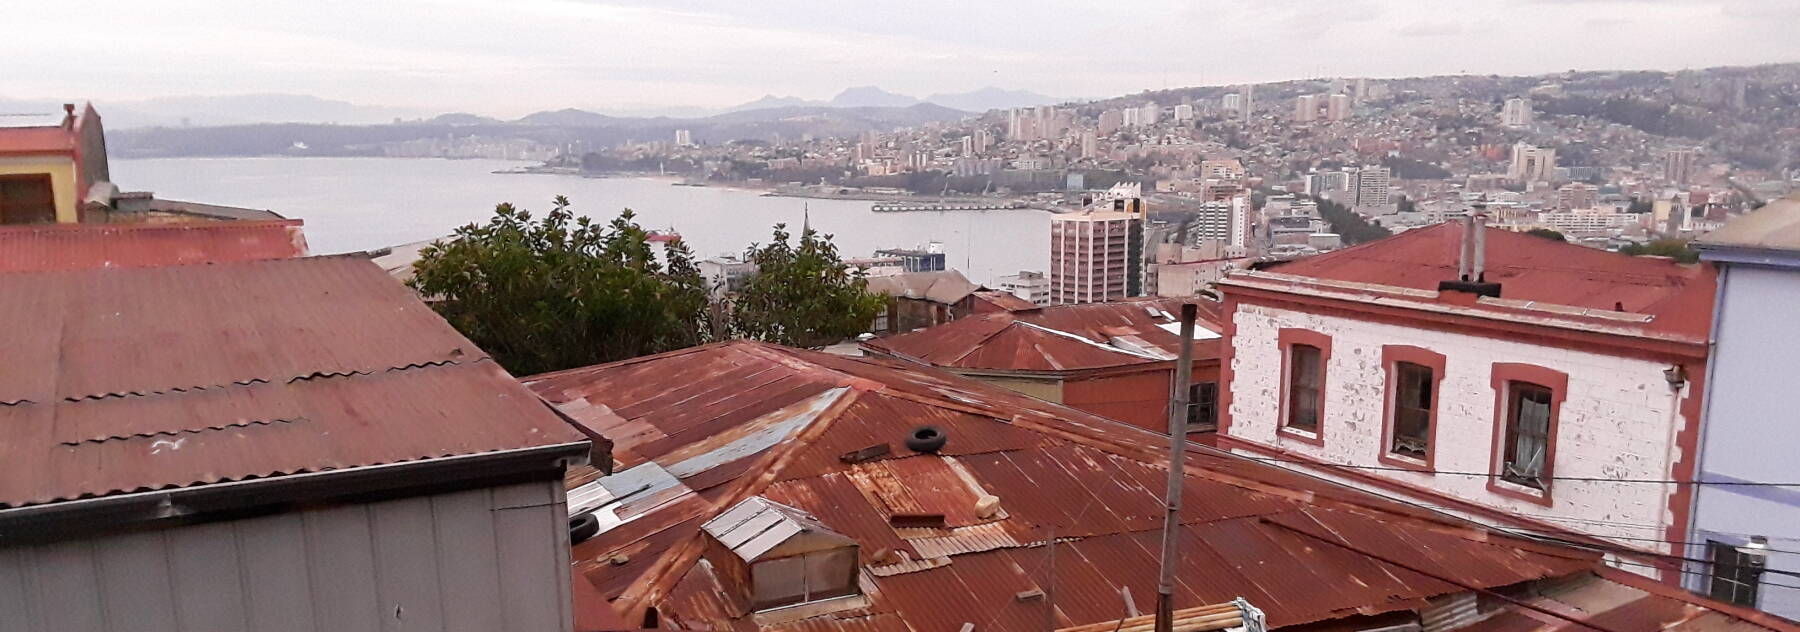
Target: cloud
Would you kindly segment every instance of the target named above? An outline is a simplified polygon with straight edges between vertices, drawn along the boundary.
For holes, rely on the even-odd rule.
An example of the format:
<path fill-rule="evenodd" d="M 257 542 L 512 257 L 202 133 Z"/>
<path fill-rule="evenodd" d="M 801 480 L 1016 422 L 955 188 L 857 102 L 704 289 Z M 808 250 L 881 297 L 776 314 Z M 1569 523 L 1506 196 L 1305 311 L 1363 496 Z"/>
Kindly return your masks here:
<path fill-rule="evenodd" d="M 1403 37 L 1441 37 L 1458 35 L 1463 33 L 1465 29 L 1461 23 L 1453 22 L 1414 22 L 1398 29 L 1394 32 Z"/>

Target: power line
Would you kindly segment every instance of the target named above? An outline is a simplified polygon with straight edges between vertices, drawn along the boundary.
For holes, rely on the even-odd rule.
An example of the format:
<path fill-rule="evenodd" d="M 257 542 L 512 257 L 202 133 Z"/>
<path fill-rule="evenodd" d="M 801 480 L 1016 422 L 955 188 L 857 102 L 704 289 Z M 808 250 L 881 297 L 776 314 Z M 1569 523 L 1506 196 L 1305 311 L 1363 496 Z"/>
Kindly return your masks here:
<path fill-rule="evenodd" d="M 1652 484 L 1769 487 L 1800 487 L 1800 482 L 1718 481 L 1702 481 L 1686 480 L 1560 476 L 1538 477 L 1539 478 L 1564 481 Z M 1285 459 L 1236 455 L 1247 460 L 1277 463 L 1291 463 L 1322 467 L 1405 472 L 1488 478 L 1504 478 L 1501 473 L 1441 470 L 1390 466 L 1362 465 L 1328 463 L 1298 459 Z"/>
<path fill-rule="evenodd" d="M 1764 587 L 1782 588 L 1800 590 L 1800 585 L 1794 585 L 1769 582 L 1759 582 L 1754 585 L 1698 571 L 1691 571 L 1679 568 L 1668 568 L 1644 563 L 1615 560 L 1615 563 L 1662 570 L 1672 570 L 1682 574 L 1706 577 L 1710 580 L 1715 579 L 1726 581 L 1730 583 L 1749 588 Z"/>

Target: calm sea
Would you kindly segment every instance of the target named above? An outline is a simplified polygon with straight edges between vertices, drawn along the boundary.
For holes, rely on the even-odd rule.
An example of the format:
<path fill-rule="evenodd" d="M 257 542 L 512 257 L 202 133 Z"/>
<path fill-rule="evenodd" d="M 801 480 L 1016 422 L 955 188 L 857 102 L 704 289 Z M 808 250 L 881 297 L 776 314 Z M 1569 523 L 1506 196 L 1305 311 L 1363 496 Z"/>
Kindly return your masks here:
<path fill-rule="evenodd" d="M 496 204 L 506 201 L 541 214 L 556 194 L 569 197 L 578 213 L 609 221 L 627 207 L 637 212 L 639 224 L 650 229 L 675 229 L 701 257 L 742 250 L 753 242 L 766 241 L 777 221 L 797 229 L 808 210 L 813 227 L 832 235 L 844 257 L 870 256 L 878 248 L 915 247 L 930 241 L 941 241 L 951 265 L 982 284 L 1000 275 L 1047 268 L 1049 213 L 1033 210 L 969 212 L 873 213 L 869 202 L 763 197 L 757 192 L 722 188 L 672 186 L 668 180 L 637 178 L 590 179 L 571 176 L 493 174 L 525 163 L 503 161 L 366 158 L 212 158 L 114 160 L 112 178 L 126 190 L 149 190 L 164 198 L 274 210 L 288 217 L 302 219 L 312 253 L 321 254 L 366 250 L 444 236 L 457 226 L 487 219 Z"/>

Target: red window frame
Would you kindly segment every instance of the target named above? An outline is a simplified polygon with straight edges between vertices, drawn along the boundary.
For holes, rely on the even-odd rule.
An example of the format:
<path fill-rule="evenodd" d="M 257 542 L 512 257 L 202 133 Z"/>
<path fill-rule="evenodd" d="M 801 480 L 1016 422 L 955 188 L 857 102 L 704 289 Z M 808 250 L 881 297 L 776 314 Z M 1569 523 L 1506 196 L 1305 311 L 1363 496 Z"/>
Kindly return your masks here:
<path fill-rule="evenodd" d="M 1300 328 L 1281 328 L 1278 332 L 1278 347 L 1281 354 L 1280 397 L 1277 424 L 1277 436 L 1290 438 L 1296 441 L 1320 447 L 1325 444 L 1327 390 L 1329 381 L 1329 364 L 1332 340 L 1330 336 L 1319 332 Z M 1291 350 L 1294 345 L 1307 345 L 1319 349 L 1318 424 L 1310 434 L 1303 430 L 1290 429 L 1288 425 L 1291 381 L 1292 373 Z"/>
<path fill-rule="evenodd" d="M 1383 402 L 1382 431 L 1379 447 L 1378 461 L 1386 465 L 1430 473 L 1435 470 L 1435 459 L 1441 407 L 1441 385 L 1445 377 L 1447 363 L 1446 356 L 1421 347 L 1406 345 L 1383 345 L 1382 359 L 1385 382 Z M 1396 368 L 1399 361 L 1426 367 L 1433 372 L 1431 387 L 1431 406 L 1428 419 L 1427 446 L 1423 459 L 1400 455 L 1391 451 L 1396 424 L 1396 402 L 1399 386 Z"/>
<path fill-rule="evenodd" d="M 1554 470 L 1561 408 L 1568 394 L 1568 374 L 1540 366 L 1520 363 L 1494 363 L 1492 367 L 1491 384 L 1495 398 L 1494 430 L 1487 489 L 1494 494 L 1526 501 L 1545 506 L 1553 505 Z M 1549 389 L 1551 393 L 1550 416 L 1546 433 L 1544 459 L 1541 477 L 1544 483 L 1543 489 L 1538 490 L 1504 481 L 1500 477 L 1504 473 L 1505 447 L 1508 422 L 1510 395 L 1508 383 L 1514 381 L 1531 383 Z"/>

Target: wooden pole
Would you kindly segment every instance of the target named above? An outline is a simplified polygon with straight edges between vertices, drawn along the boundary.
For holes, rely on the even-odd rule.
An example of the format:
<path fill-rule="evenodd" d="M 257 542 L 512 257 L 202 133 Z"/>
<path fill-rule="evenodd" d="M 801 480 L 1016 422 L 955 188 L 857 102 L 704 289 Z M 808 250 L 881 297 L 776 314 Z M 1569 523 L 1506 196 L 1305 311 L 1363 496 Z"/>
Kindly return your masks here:
<path fill-rule="evenodd" d="M 1181 305 L 1180 338 L 1180 350 L 1171 386 L 1171 396 L 1168 414 L 1168 430 L 1170 437 L 1170 457 L 1168 465 L 1168 484 L 1165 499 L 1166 511 L 1163 525 L 1159 583 L 1154 628 L 1155 632 L 1173 632 L 1174 610 L 1173 606 L 1174 570 L 1177 562 L 1182 488 L 1184 477 L 1186 434 L 1193 351 L 1193 337 L 1198 307 L 1191 302 Z"/>

